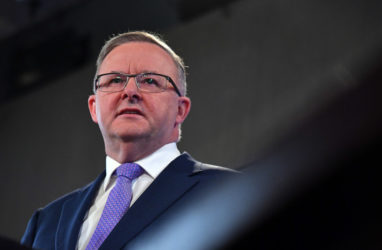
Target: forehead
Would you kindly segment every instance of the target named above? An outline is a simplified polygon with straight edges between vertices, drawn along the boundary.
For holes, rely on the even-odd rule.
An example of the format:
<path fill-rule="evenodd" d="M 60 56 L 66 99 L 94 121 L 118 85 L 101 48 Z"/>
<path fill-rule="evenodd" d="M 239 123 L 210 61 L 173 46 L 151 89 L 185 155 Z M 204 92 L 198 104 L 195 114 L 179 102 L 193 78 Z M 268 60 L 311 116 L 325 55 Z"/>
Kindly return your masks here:
<path fill-rule="evenodd" d="M 111 51 L 104 59 L 100 66 L 98 74 L 106 73 L 114 71 L 132 74 L 150 71 L 153 72 L 164 74 L 175 77 L 177 69 L 171 56 L 164 50 L 160 47 L 154 44 L 146 42 L 129 42 L 118 46 Z"/>

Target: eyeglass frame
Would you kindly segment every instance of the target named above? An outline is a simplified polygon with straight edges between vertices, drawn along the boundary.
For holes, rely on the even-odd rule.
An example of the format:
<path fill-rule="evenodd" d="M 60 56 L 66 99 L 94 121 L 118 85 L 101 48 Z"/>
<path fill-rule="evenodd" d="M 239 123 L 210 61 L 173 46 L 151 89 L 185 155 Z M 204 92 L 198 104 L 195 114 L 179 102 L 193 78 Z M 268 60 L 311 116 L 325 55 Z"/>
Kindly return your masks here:
<path fill-rule="evenodd" d="M 181 97 L 182 95 L 179 89 L 176 85 L 172 78 L 166 75 L 161 74 L 152 72 L 146 72 L 134 74 L 128 74 L 117 72 L 110 72 L 108 73 L 100 74 L 95 77 L 94 82 L 94 92 L 96 92 L 99 87 L 98 88 L 97 83 L 100 77 L 106 75 L 118 74 L 121 75 L 128 77 L 126 80 L 122 89 L 118 91 L 114 91 L 117 92 L 119 92 L 124 90 L 126 87 L 128 83 L 128 80 L 133 77 L 137 88 L 140 90 L 141 90 L 137 81 L 136 77 L 140 75 L 150 74 L 153 75 L 161 76 L 167 79 L 168 82 L 173 86 L 176 93 Z M 161 93 L 159 92 L 148 92 L 143 90 L 143 92 L 152 93 Z M 103 92 L 106 93 L 114 93 L 112 92 Z M 163 90 L 163 91 L 167 90 L 167 88 Z"/>

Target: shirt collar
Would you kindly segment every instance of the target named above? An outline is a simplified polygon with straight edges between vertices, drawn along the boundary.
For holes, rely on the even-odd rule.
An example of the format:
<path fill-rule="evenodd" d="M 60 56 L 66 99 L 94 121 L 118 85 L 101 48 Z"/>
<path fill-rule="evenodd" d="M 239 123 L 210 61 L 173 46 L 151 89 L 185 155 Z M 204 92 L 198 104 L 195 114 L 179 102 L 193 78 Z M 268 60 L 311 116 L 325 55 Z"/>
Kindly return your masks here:
<path fill-rule="evenodd" d="M 160 148 L 151 154 L 139 160 L 134 162 L 141 166 L 145 171 L 149 175 L 154 179 L 161 173 L 170 162 L 180 155 L 180 152 L 177 147 L 175 142 L 164 145 Z M 106 175 L 104 181 L 103 187 L 105 191 L 109 183 L 113 172 L 122 164 L 108 156 L 106 156 Z"/>

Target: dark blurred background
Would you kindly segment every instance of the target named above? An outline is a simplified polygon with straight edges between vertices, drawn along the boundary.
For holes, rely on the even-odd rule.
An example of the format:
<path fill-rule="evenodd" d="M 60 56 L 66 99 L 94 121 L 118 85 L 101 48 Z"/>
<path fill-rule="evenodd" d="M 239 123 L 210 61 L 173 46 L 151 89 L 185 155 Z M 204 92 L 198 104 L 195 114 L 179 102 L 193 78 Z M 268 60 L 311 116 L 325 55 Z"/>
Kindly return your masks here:
<path fill-rule="evenodd" d="M 115 0 L 104 1 L 98 0 L 3 0 L 0 4 L 0 135 L 1 192 L 0 234 L 17 240 L 21 237 L 27 222 L 33 211 L 60 196 L 91 181 L 103 170 L 105 158 L 103 143 L 98 128 L 91 120 L 87 108 L 87 98 L 90 94 L 95 67 L 95 59 L 102 45 L 111 35 L 131 30 L 147 30 L 161 33 L 178 54 L 184 57 L 188 70 L 189 97 L 193 100 L 191 114 L 183 126 L 183 137 L 178 148 L 190 153 L 198 160 L 238 169 L 260 158 L 301 123 L 344 94 L 365 82 L 355 80 L 370 68 L 379 65 L 382 48 L 382 2 L 378 0 L 360 1 L 356 0 L 312 1 L 296 0 L 145 0 L 141 1 Z"/>

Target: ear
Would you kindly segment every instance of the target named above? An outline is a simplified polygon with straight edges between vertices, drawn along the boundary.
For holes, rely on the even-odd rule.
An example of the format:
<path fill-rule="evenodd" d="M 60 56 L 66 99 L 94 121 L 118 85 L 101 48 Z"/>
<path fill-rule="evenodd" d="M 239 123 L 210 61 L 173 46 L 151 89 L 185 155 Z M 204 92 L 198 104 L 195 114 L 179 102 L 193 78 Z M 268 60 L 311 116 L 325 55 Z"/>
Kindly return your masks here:
<path fill-rule="evenodd" d="M 178 111 L 176 119 L 176 124 L 174 125 L 180 125 L 185 120 L 189 113 L 191 108 L 191 100 L 187 97 L 181 96 L 183 97 L 179 97 L 178 104 Z"/>
<path fill-rule="evenodd" d="M 91 95 L 90 97 L 89 95 L 88 102 L 88 106 L 92 120 L 94 121 L 92 122 L 98 123 L 96 112 L 96 99 L 95 95 Z"/>

